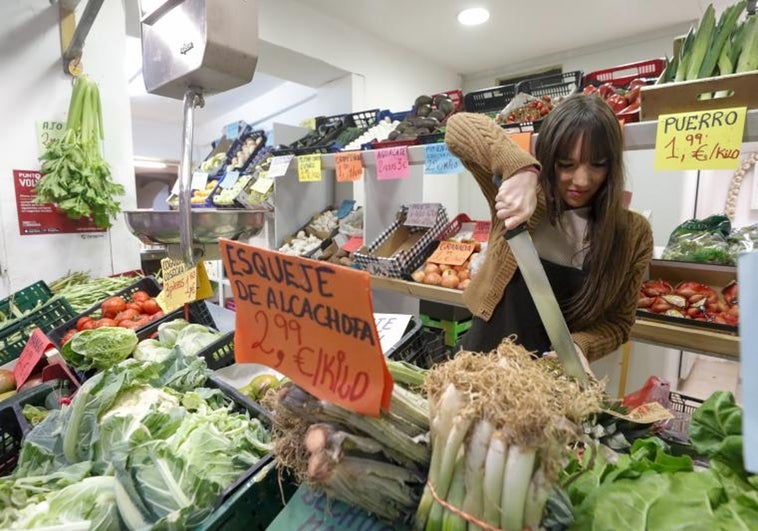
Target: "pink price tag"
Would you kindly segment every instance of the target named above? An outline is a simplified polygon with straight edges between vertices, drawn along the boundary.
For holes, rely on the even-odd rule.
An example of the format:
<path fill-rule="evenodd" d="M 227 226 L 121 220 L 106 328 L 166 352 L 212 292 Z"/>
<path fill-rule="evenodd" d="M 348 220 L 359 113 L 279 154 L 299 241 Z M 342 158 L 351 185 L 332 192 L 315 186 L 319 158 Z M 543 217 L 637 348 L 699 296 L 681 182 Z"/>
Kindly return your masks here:
<path fill-rule="evenodd" d="M 489 238 L 489 234 L 491 229 L 491 221 L 476 221 L 475 224 L 473 234 L 473 240 L 480 242 L 487 242 Z"/>
<path fill-rule="evenodd" d="M 14 375 L 16 382 L 16 388 L 20 389 L 40 364 L 44 358 L 44 354 L 48 348 L 53 347 L 53 345 L 49 338 L 37 327 L 32 333 L 23 350 L 14 368 Z"/>
<path fill-rule="evenodd" d="M 409 176 L 409 164 L 408 159 L 407 146 L 389 148 L 381 149 L 375 151 L 376 160 L 377 176 L 377 180 L 384 180 L 407 179 Z"/>
<path fill-rule="evenodd" d="M 363 246 L 363 241 L 364 241 L 362 236 L 353 236 L 340 248 L 349 253 L 354 253 Z"/>

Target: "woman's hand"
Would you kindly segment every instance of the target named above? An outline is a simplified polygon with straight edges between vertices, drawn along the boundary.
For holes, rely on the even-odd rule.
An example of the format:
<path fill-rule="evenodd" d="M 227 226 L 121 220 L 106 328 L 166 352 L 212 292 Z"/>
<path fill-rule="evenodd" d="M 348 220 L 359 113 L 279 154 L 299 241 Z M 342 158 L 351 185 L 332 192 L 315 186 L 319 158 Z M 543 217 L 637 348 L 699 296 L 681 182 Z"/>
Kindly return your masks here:
<path fill-rule="evenodd" d="M 537 204 L 537 182 L 538 176 L 535 169 L 530 168 L 525 170 L 521 170 L 502 182 L 495 200 L 495 208 L 497 218 L 504 220 L 506 230 L 512 229 L 527 221 L 535 211 Z"/>

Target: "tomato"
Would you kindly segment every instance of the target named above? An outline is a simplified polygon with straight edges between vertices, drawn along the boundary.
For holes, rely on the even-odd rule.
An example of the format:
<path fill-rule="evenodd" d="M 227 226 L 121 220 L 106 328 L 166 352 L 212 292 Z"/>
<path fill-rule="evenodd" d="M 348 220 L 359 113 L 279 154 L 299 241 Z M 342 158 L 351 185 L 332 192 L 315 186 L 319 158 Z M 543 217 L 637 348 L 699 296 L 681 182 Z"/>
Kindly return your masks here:
<path fill-rule="evenodd" d="M 82 330 L 90 330 L 95 328 L 95 327 L 96 322 L 92 320 L 89 321 L 88 321 L 83 325 Z"/>
<path fill-rule="evenodd" d="M 153 299 L 149 299 L 142 303 L 142 308 L 143 312 L 149 315 L 152 315 L 156 313 L 161 309 L 157 302 Z"/>
<path fill-rule="evenodd" d="M 137 322 L 132 320 L 123 320 L 118 323 L 118 327 L 130 329 L 137 329 L 139 326 Z"/>
<path fill-rule="evenodd" d="M 161 318 L 164 316 L 164 312 L 162 311 L 158 311 L 150 316 L 150 320 L 153 321 Z"/>
<path fill-rule="evenodd" d="M 147 292 L 143 291 L 137 291 L 131 296 L 131 300 L 134 302 L 143 302 L 150 299 L 151 298 L 149 294 Z"/>
<path fill-rule="evenodd" d="M 139 313 L 142 313 L 142 304 L 139 302 L 131 302 L 127 304 L 127 309 L 131 309 L 134 310 Z"/>
<path fill-rule="evenodd" d="M 92 322 L 92 318 L 88 316 L 85 316 L 78 319 L 76 326 L 76 330 L 80 331 L 84 329 L 84 325 L 88 322 Z"/>
<path fill-rule="evenodd" d="M 117 327 L 118 323 L 114 320 L 109 318 L 104 318 L 94 323 L 94 328 L 111 327 Z"/>
<path fill-rule="evenodd" d="M 76 329 L 71 329 L 64 335 L 61 341 L 61 344 L 64 345 L 78 332 Z"/>
<path fill-rule="evenodd" d="M 127 309 L 115 315 L 114 320 L 120 323 L 121 321 L 128 320 L 137 321 L 141 313 L 133 309 Z"/>
<path fill-rule="evenodd" d="M 140 328 L 150 323 L 150 317 L 148 316 L 143 316 L 143 317 L 135 322 L 136 326 L 136 328 Z"/>
<path fill-rule="evenodd" d="M 125 300 L 121 297 L 110 297 L 103 302 L 101 307 L 104 317 L 113 316 L 126 309 L 127 309 L 127 304 Z"/>

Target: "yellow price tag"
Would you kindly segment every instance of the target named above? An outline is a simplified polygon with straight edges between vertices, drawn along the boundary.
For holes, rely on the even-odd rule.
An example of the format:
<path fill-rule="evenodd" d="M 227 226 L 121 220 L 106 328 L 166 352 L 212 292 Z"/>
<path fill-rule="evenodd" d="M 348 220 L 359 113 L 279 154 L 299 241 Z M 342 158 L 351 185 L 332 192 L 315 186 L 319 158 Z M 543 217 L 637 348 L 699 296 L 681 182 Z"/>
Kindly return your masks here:
<path fill-rule="evenodd" d="M 270 178 L 266 177 L 261 177 L 256 180 L 252 187 L 252 190 L 260 194 L 267 194 L 273 185 L 274 184 L 274 180 Z"/>
<path fill-rule="evenodd" d="M 655 152 L 655 170 L 726 169 L 735 169 L 739 167 L 747 107 L 732 108 L 662 115 L 658 119 Z"/>
<path fill-rule="evenodd" d="M 314 154 L 310 155 L 297 156 L 298 166 L 298 174 L 300 182 L 318 182 L 322 180 L 321 154 Z"/>
<path fill-rule="evenodd" d="M 168 313 L 190 302 L 211 297 L 214 293 L 204 265 L 201 261 L 196 267 L 189 268 L 184 262 L 166 258 L 161 261 L 163 276 L 163 290 L 156 296 L 156 301 L 164 312 Z"/>

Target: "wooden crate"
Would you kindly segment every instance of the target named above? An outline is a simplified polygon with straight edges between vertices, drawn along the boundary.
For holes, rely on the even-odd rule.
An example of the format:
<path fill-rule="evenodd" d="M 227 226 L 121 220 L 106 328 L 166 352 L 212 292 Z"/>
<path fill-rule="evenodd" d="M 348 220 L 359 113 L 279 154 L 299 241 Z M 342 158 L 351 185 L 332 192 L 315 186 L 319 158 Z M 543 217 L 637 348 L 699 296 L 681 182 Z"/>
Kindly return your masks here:
<path fill-rule="evenodd" d="M 719 109 L 744 106 L 750 109 L 758 108 L 758 70 L 753 72 L 743 73 L 676 83 L 671 83 L 641 87 L 641 121 L 657 119 L 659 115 L 675 113 Z M 712 94 L 719 91 L 729 91 L 728 96 L 715 99 L 698 99 L 703 94 Z"/>

